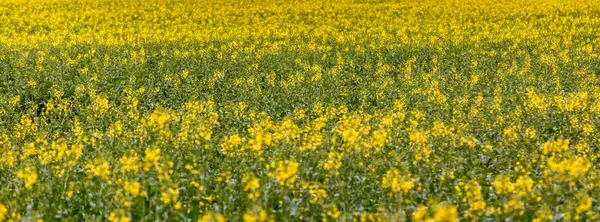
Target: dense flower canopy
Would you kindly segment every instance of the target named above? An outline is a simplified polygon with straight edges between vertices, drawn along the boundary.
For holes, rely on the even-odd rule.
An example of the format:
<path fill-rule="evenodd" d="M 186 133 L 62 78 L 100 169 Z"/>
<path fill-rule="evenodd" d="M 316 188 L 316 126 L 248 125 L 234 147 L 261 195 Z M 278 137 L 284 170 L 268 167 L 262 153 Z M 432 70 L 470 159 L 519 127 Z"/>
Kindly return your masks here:
<path fill-rule="evenodd" d="M 238 1 L 158 0 L 0 0 L 0 221 L 8 221 L 330 221 L 402 221 L 513 220 L 518 221 L 599 220 L 600 180 L 600 79 L 600 1 L 584 0 L 335 0 L 242 0 Z"/>

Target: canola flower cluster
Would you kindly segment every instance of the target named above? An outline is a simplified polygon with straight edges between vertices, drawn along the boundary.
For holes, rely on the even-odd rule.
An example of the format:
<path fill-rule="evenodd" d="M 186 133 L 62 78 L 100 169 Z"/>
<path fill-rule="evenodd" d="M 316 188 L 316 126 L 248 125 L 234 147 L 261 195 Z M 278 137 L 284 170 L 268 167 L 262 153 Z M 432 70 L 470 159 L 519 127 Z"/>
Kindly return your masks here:
<path fill-rule="evenodd" d="M 0 0 L 0 221 L 455 221 L 459 220 L 530 221 L 600 221 L 600 0 L 439 0 L 407 1 L 376 0 L 300 1 L 260 0 L 221 1 L 171 0 Z"/>

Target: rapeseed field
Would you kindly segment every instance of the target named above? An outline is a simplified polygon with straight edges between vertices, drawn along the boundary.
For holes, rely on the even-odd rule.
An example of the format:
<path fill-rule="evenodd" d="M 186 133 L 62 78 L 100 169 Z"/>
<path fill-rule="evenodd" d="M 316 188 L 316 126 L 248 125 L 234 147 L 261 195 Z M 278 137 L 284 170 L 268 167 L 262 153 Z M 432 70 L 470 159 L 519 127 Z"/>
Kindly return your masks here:
<path fill-rule="evenodd" d="M 437 221 L 600 221 L 600 0 L 235 0 L 0 0 L 0 221 Z"/>

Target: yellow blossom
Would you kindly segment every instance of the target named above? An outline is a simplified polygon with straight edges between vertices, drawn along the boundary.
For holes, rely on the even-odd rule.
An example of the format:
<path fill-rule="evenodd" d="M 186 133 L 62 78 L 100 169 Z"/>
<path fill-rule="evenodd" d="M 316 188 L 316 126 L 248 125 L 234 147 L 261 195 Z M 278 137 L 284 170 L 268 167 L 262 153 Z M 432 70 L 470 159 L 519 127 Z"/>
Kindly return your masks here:
<path fill-rule="evenodd" d="M 410 191 L 415 185 L 415 183 L 413 179 L 411 179 L 409 175 L 400 175 L 400 171 L 395 169 L 391 170 L 388 170 L 382 179 L 382 187 L 388 189 L 389 189 L 394 193 L 406 193 Z"/>
<path fill-rule="evenodd" d="M 160 157 L 160 152 L 162 151 L 158 148 L 153 149 L 147 148 L 146 147 L 145 154 L 143 161 L 143 167 L 144 171 L 148 171 L 154 166 L 158 166 Z"/>
<path fill-rule="evenodd" d="M 139 182 L 135 181 L 126 181 L 124 184 L 124 188 L 127 193 L 134 197 L 137 197 L 139 194 L 141 185 Z"/>
<path fill-rule="evenodd" d="M 33 185 L 37 180 L 38 176 L 37 172 L 33 169 L 29 168 L 25 168 L 17 172 L 17 173 L 16 177 L 23 181 L 23 186 L 24 184 L 25 189 L 31 189 Z"/>
<path fill-rule="evenodd" d="M 269 172 L 268 176 L 275 179 L 280 185 L 285 186 L 292 186 L 297 179 L 297 174 L 299 163 L 292 160 L 286 160 L 284 161 L 272 162 L 270 166 L 273 170 Z"/>
<path fill-rule="evenodd" d="M 206 214 L 205 214 L 197 221 L 200 222 L 225 222 L 226 220 L 226 218 L 222 215 L 217 213 L 211 212 Z"/>

